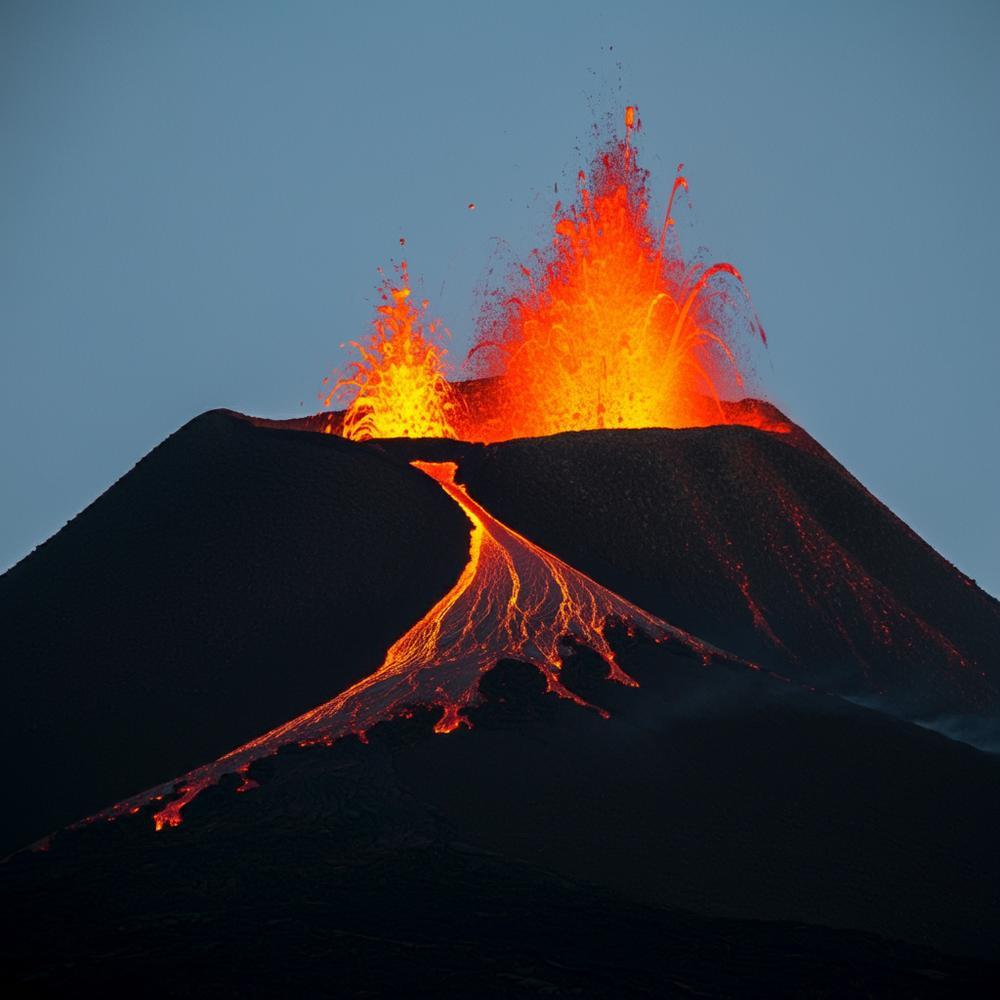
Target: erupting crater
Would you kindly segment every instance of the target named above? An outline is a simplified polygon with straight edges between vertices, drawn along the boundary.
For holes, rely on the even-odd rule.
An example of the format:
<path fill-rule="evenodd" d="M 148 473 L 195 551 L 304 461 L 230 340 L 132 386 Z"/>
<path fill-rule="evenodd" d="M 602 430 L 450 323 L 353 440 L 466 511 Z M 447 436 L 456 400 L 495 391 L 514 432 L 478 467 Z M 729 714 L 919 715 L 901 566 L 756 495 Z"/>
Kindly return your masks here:
<path fill-rule="evenodd" d="M 673 428 L 738 423 L 778 431 L 758 407 L 734 407 L 726 401 L 745 395 L 744 365 L 737 353 L 749 338 L 767 343 L 739 271 L 731 264 L 685 260 L 672 214 L 675 197 L 688 183 L 678 170 L 662 225 L 650 217 L 649 173 L 638 165 L 633 136 L 641 127 L 635 106 L 626 108 L 624 139 L 613 134 L 598 151 L 589 173 L 580 170 L 574 203 L 554 205 L 552 242 L 513 269 L 506 286 L 488 296 L 460 381 L 449 381 L 439 322 L 426 320 L 427 301 L 415 308 L 405 261 L 398 286 L 383 278 L 382 300 L 369 343 L 353 343 L 360 356 L 321 398 L 326 408 L 342 402 L 347 410 L 326 418 L 324 430 L 357 440 L 381 437 L 446 437 L 488 443 L 573 430 L 657 427 Z"/>
<path fill-rule="evenodd" d="M 410 464 L 434 478 L 471 521 L 469 560 L 456 583 L 424 616 L 391 646 L 378 670 L 329 701 L 180 778 L 179 796 L 155 813 L 156 829 L 180 824 L 183 807 L 227 773 L 246 773 L 251 764 L 288 744 L 328 744 L 352 732 L 361 736 L 377 723 L 405 714 L 411 706 L 437 706 L 443 713 L 434 730 L 445 734 L 469 723 L 462 711 L 478 701 L 480 677 L 502 659 L 525 660 L 544 675 L 550 692 L 592 708 L 560 682 L 560 672 L 568 641 L 591 649 L 606 661 L 609 679 L 628 685 L 637 685 L 618 665 L 604 632 L 609 623 L 618 623 L 657 642 L 675 641 L 707 662 L 713 659 L 743 662 L 646 612 L 592 580 L 494 518 L 456 480 L 456 463 L 415 461 Z M 177 782 L 169 782 L 122 802 L 86 821 L 117 818 L 171 794 Z"/>

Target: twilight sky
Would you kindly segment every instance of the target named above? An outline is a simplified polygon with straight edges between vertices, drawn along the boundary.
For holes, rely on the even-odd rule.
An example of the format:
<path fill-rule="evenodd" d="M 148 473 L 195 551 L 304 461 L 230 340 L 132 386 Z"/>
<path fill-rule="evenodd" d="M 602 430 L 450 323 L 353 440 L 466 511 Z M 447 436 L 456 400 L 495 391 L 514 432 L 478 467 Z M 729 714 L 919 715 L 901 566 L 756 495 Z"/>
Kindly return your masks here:
<path fill-rule="evenodd" d="M 465 355 L 488 274 L 547 239 L 555 182 L 566 192 L 590 154 L 589 132 L 597 114 L 635 102 L 644 121 L 639 151 L 661 208 L 677 163 L 684 161 L 693 205 L 684 215 L 684 246 L 735 263 L 743 272 L 771 345 L 758 366 L 762 389 L 935 547 L 994 594 L 1000 594 L 999 340 L 994 312 L 1000 221 L 1000 6 L 990 0 L 930 3 L 412 3 L 405 4 L 60 2 L 2 0 L 0 21 L 0 571 L 30 552 L 188 418 L 217 405 L 275 417 L 316 409 L 321 378 L 348 358 L 339 345 L 366 333 L 375 299 L 376 268 L 398 258 L 403 235 L 410 269 L 453 334 L 452 357 Z"/>

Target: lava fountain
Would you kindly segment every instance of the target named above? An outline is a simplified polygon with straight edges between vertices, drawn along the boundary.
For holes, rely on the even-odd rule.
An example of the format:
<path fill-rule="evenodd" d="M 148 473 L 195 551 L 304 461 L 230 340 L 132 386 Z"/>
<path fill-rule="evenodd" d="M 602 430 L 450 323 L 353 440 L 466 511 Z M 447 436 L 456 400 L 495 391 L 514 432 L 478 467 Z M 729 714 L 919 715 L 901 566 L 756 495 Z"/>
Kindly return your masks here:
<path fill-rule="evenodd" d="M 603 632 L 609 623 L 618 623 L 657 642 L 673 640 L 702 658 L 742 662 L 644 611 L 548 553 L 490 515 L 455 479 L 457 464 L 414 461 L 413 465 L 434 478 L 471 521 L 469 560 L 453 587 L 389 649 L 380 668 L 331 700 L 179 779 L 179 797 L 167 803 L 154 817 L 157 829 L 180 824 L 183 807 L 227 773 L 246 773 L 252 762 L 275 753 L 282 745 L 330 743 L 349 734 L 362 735 L 379 722 L 406 714 L 413 705 L 436 706 L 443 710 L 434 730 L 444 734 L 469 723 L 463 711 L 477 702 L 480 677 L 502 659 L 517 659 L 534 665 L 545 677 L 549 692 L 588 705 L 560 682 L 560 670 L 570 642 L 597 652 L 607 665 L 609 679 L 628 685 L 637 684 L 619 666 Z M 177 783 L 171 782 L 126 800 L 91 819 L 113 819 L 169 795 Z"/>
<path fill-rule="evenodd" d="M 742 389 L 743 379 L 731 341 L 734 318 L 741 313 L 764 343 L 764 332 L 752 309 L 740 274 L 731 263 L 685 264 L 671 212 L 676 194 L 688 186 L 680 173 L 674 182 L 664 222 L 657 228 L 649 216 L 648 172 L 639 167 L 632 138 L 641 126 L 634 106 L 626 109 L 624 139 L 613 137 L 598 154 L 589 173 L 579 172 L 576 201 L 568 207 L 555 204 L 552 244 L 514 274 L 511 287 L 498 295 L 486 312 L 469 362 L 476 374 L 493 378 L 490 406 L 470 417 L 471 438 L 490 441 L 596 428 L 680 427 L 732 422 L 721 402 L 723 392 Z"/>
<path fill-rule="evenodd" d="M 448 382 L 436 325 L 425 323 L 426 301 L 419 310 L 411 304 L 405 262 L 401 288 L 386 284 L 370 344 L 353 344 L 361 356 L 323 401 L 328 408 L 335 401 L 348 403 L 341 433 L 348 438 L 401 437 L 451 437 L 488 442 L 596 428 L 682 427 L 737 423 L 778 431 L 757 406 L 727 407 L 723 399 L 743 393 L 744 379 L 735 347 L 741 325 L 767 343 L 738 270 L 729 263 L 686 263 L 671 212 L 676 195 L 688 186 L 683 175 L 675 178 L 664 222 L 656 226 L 649 213 L 648 172 L 638 165 L 633 135 L 641 128 L 635 107 L 626 108 L 624 138 L 612 137 L 598 153 L 589 174 L 580 171 L 575 202 L 553 209 L 553 240 L 512 273 L 508 286 L 488 298 L 465 368 L 469 381 Z M 332 433 L 336 426 L 331 414 L 325 426 Z"/>
<path fill-rule="evenodd" d="M 373 332 L 366 343 L 351 342 L 361 356 L 327 393 L 323 403 L 328 408 L 338 399 L 349 399 L 341 431 L 342 436 L 355 440 L 395 437 L 456 437 L 451 421 L 458 404 L 446 377 L 440 323 L 427 318 L 428 301 L 423 300 L 418 307 L 414 305 L 407 266 L 404 260 L 400 265 L 400 282 L 397 286 L 384 276 Z M 325 430 L 332 433 L 332 424 L 328 422 Z"/>

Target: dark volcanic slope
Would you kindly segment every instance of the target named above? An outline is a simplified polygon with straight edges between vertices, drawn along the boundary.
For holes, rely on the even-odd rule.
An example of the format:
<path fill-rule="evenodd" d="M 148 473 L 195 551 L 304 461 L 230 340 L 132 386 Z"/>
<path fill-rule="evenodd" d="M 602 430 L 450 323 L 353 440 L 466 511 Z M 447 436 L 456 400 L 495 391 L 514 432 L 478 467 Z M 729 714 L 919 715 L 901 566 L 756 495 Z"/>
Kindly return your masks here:
<path fill-rule="evenodd" d="M 170 437 L 57 535 L 0 578 L 0 659 L 4 666 L 4 695 L 0 702 L 0 757 L 6 764 L 0 851 L 17 847 L 209 760 L 326 699 L 379 666 L 386 649 L 452 585 L 468 558 L 468 521 L 429 478 L 368 448 L 333 437 L 258 428 L 232 414 L 216 411 L 197 418 Z"/>
<path fill-rule="evenodd" d="M 586 653 L 565 668 L 570 687 L 611 712 L 610 721 L 542 694 L 543 684 L 526 668 L 489 677 L 494 701 L 472 715 L 474 728 L 449 740 L 425 740 L 398 757 L 397 768 L 419 800 L 430 803 L 475 842 L 571 878 L 588 880 L 641 901 L 730 917 L 794 921 L 870 931 L 952 952 L 1000 957 L 1000 860 L 994 840 L 1000 821 L 1000 759 L 909 723 L 754 672 L 679 659 L 640 643 L 622 654 L 623 665 L 642 685 L 637 689 L 605 682 L 600 664 Z"/>
<path fill-rule="evenodd" d="M 800 678 L 858 694 L 885 695 L 900 709 L 928 715 L 967 712 L 996 713 L 1000 640 L 1000 605 L 936 553 L 800 430 L 793 435 L 772 434 L 737 425 L 702 429 L 579 432 L 488 446 L 453 445 L 472 495 L 505 523 L 642 607 L 707 640 Z M 420 445 L 389 441 L 378 446 L 402 454 Z"/>
<path fill-rule="evenodd" d="M 1000 759 L 911 724 L 746 668 L 712 666 L 619 636 L 620 662 L 642 687 L 611 685 L 590 653 L 569 657 L 562 678 L 570 689 L 610 711 L 610 719 L 549 694 L 534 667 L 505 663 L 482 679 L 483 704 L 468 711 L 473 729 L 435 736 L 430 710 L 374 727 L 366 745 L 350 736 L 329 747 L 293 748 L 252 765 L 245 795 L 228 779 L 188 805 L 181 827 L 153 833 L 149 813 L 60 835 L 49 850 L 0 865 L 5 930 L 0 935 L 0 975 L 44 993 L 153 983 L 160 992 L 243 995 L 306 992 L 599 995 L 975 995 L 996 972 L 1000 891 Z M 7 839 L 18 843 L 211 758 L 320 702 L 378 664 L 386 648 L 453 584 L 468 556 L 468 522 L 433 482 L 405 465 L 411 458 L 460 461 L 462 479 L 493 514 L 644 607 L 737 652 L 842 690 L 880 692 L 911 709 L 993 711 L 992 656 L 999 640 L 997 605 L 926 546 L 815 445 L 739 427 L 678 431 L 594 432 L 487 447 L 444 441 L 352 444 L 330 436 L 261 427 L 215 412 L 185 427 L 35 555 L 0 579 L 0 626 L 9 678 L 2 718 L 8 776 Z"/>
<path fill-rule="evenodd" d="M 251 767 L 259 786 L 236 795 L 234 779 L 194 800 L 181 827 L 154 834 L 147 814 L 58 836 L 49 853 L 19 856 L 0 868 L 6 930 L 0 936 L 0 974 L 43 995 L 135 986 L 169 995 L 692 996 L 985 996 L 1000 970 L 926 949 L 997 959 L 1000 913 L 995 906 L 1000 861 L 994 848 L 1000 760 L 907 724 L 746 671 L 703 666 L 641 643 L 619 645 L 623 666 L 642 680 L 638 690 L 610 684 L 582 653 L 567 669 L 572 686 L 613 710 L 609 720 L 545 692 L 538 673 L 522 664 L 503 664 L 483 679 L 484 705 L 471 711 L 473 729 L 436 736 L 431 711 L 374 727 L 365 745 L 351 737 L 328 747 L 292 748 Z"/>

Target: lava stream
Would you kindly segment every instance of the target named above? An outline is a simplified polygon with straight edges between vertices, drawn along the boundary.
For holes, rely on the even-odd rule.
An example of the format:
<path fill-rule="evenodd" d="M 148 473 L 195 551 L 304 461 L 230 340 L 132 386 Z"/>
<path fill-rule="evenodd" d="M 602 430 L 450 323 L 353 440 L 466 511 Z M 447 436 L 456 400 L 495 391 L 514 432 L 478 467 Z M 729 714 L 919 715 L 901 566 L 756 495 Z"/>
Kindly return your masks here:
<path fill-rule="evenodd" d="M 563 686 L 559 675 L 567 639 L 597 652 L 608 665 L 609 678 L 628 685 L 636 684 L 618 665 L 603 632 L 608 622 L 618 622 L 659 642 L 674 639 L 703 658 L 735 658 L 662 621 L 600 585 L 498 521 L 469 496 L 464 486 L 455 482 L 455 462 L 411 464 L 433 477 L 466 514 L 472 524 L 469 561 L 451 590 L 388 650 L 381 668 L 331 700 L 180 778 L 179 797 L 165 805 L 155 816 L 157 829 L 180 824 L 182 808 L 227 773 L 246 773 L 252 762 L 275 753 L 282 745 L 328 743 L 353 732 L 362 735 L 377 723 L 404 714 L 408 706 L 433 704 L 444 711 L 434 730 L 445 734 L 468 722 L 462 711 L 477 702 L 480 677 L 503 658 L 530 662 L 545 676 L 550 691 L 583 705 L 588 704 Z M 92 818 L 112 819 L 170 795 L 177 783 L 171 782 L 124 801 Z"/>

